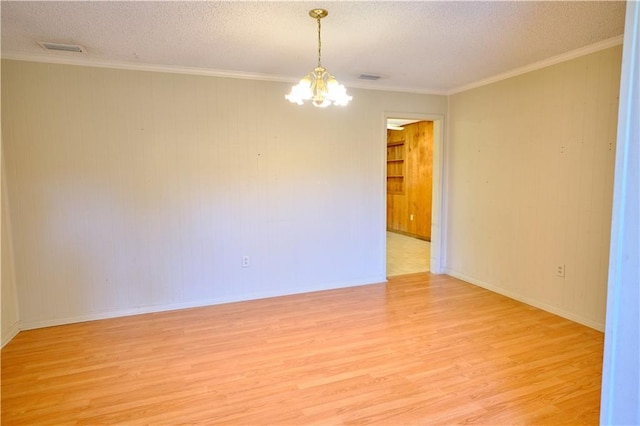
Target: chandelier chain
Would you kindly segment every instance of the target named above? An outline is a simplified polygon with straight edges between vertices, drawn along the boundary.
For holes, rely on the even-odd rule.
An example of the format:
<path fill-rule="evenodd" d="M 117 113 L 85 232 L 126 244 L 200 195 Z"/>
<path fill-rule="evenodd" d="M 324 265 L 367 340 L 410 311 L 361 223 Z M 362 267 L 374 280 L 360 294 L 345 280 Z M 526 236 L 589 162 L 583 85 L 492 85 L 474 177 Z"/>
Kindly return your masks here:
<path fill-rule="evenodd" d="M 321 67 L 321 18 L 319 17 L 317 17 L 318 31 L 318 67 Z"/>

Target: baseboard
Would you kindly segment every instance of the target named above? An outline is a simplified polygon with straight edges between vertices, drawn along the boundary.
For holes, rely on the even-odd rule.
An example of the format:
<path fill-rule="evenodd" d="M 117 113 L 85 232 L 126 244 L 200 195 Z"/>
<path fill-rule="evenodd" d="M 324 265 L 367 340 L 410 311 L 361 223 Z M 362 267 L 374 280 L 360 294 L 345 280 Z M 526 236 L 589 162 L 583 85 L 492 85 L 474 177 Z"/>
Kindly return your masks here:
<path fill-rule="evenodd" d="M 390 228 L 385 229 L 389 232 L 391 232 L 410 237 L 418 239 L 429 242 L 431 242 L 431 238 L 424 237 L 417 234 L 407 232 L 394 229 Z"/>
<path fill-rule="evenodd" d="M 469 283 L 524 303 L 570 320 L 581 324 L 602 332 L 604 332 L 605 324 L 595 321 L 546 303 L 520 295 L 466 275 L 450 270 L 445 271 L 449 275 Z"/>
<path fill-rule="evenodd" d="M 0 347 L 3 347 L 8 343 L 19 333 L 21 329 L 20 324 L 19 322 L 16 322 L 10 326 L 8 330 L 2 332 L 1 342 L 1 346 Z"/>
<path fill-rule="evenodd" d="M 148 306 L 75 316 L 71 317 L 22 322 L 18 330 L 19 331 L 90 321 L 144 314 L 169 311 L 238 302 L 306 293 L 375 284 L 388 282 L 386 276 L 378 276 L 361 280 L 340 282 L 329 285 L 319 285 L 300 288 L 252 293 L 231 297 L 209 299 L 179 303 Z"/>

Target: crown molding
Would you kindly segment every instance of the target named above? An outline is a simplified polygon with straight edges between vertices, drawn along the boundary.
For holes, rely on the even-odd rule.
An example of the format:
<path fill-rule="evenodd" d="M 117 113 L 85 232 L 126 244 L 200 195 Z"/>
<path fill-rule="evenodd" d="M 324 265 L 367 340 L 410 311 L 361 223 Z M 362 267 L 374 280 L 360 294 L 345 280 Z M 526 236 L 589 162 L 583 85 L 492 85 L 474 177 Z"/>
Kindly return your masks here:
<path fill-rule="evenodd" d="M 230 78 L 289 83 L 294 84 L 298 82 L 299 78 L 244 72 L 211 69 L 205 68 L 159 65 L 161 64 L 147 64 L 119 61 L 106 61 L 75 57 L 68 55 L 62 55 L 58 56 L 11 51 L 2 51 L 2 59 L 46 63 L 126 70 L 156 72 Z M 384 91 L 401 92 L 405 93 L 447 96 L 447 90 L 424 90 L 407 87 L 397 87 L 353 82 L 345 83 L 349 88 Z"/>
<path fill-rule="evenodd" d="M 73 57 L 65 55 L 58 56 L 11 51 L 1 51 L 2 59 L 93 67 L 102 68 L 182 74 L 217 77 L 291 83 L 297 83 L 297 78 L 254 73 L 179 66 L 171 66 L 156 64 L 147 64 L 119 61 L 103 61 L 92 59 Z M 375 84 L 362 84 L 358 82 L 346 82 L 349 88 L 431 95 L 447 96 L 493 83 L 592 53 L 622 44 L 624 36 L 620 35 L 597 43 L 568 52 L 472 83 L 449 90 L 429 90 L 404 87 L 393 87 Z"/>
<path fill-rule="evenodd" d="M 118 61 L 106 61 L 74 57 L 66 55 L 57 56 L 10 51 L 2 51 L 2 59 L 35 62 L 81 66 L 101 68 L 169 73 L 221 77 L 226 78 L 245 79 L 284 82 L 292 82 L 296 79 L 291 78 L 257 73 L 244 72 L 180 66 L 172 66 L 156 64 L 149 64 Z"/>
<path fill-rule="evenodd" d="M 558 55 L 503 73 L 459 87 L 449 90 L 446 95 L 451 95 L 476 88 L 497 82 L 546 67 L 573 59 L 615 46 L 623 43 L 623 35 L 614 37 L 577 49 Z"/>

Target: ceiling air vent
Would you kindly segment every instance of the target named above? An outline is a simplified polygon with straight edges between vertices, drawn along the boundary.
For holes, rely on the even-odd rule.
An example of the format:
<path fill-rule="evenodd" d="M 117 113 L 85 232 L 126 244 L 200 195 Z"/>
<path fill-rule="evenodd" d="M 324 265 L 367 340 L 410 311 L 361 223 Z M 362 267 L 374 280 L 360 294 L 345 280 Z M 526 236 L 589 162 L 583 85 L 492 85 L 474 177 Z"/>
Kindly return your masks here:
<path fill-rule="evenodd" d="M 47 42 L 37 42 L 43 49 L 50 51 L 56 51 L 78 53 L 86 53 L 86 49 L 79 45 L 65 44 L 61 43 Z"/>
<path fill-rule="evenodd" d="M 360 74 L 359 79 L 375 81 L 381 78 L 381 76 L 373 74 Z"/>

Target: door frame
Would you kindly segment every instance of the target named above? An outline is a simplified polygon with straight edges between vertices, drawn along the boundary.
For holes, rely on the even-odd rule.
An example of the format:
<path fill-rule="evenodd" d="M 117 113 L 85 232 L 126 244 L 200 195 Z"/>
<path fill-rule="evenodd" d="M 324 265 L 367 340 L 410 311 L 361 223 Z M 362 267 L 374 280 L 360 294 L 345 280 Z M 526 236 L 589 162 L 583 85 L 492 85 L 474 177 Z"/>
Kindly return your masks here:
<path fill-rule="evenodd" d="M 433 174 L 432 197 L 431 238 L 430 273 L 439 274 L 446 272 L 446 235 L 444 231 L 446 227 L 446 187 L 445 160 L 446 156 L 444 140 L 445 123 L 443 114 L 432 114 L 397 112 L 385 112 L 383 118 L 381 149 L 383 153 L 383 159 L 382 164 L 384 177 L 383 182 L 383 197 L 384 227 L 382 227 L 383 247 L 384 270 L 386 275 L 386 252 L 387 246 L 386 242 L 387 208 L 387 186 L 386 182 L 387 168 L 386 164 L 387 146 L 387 120 L 392 118 L 428 121 L 433 121 Z"/>

